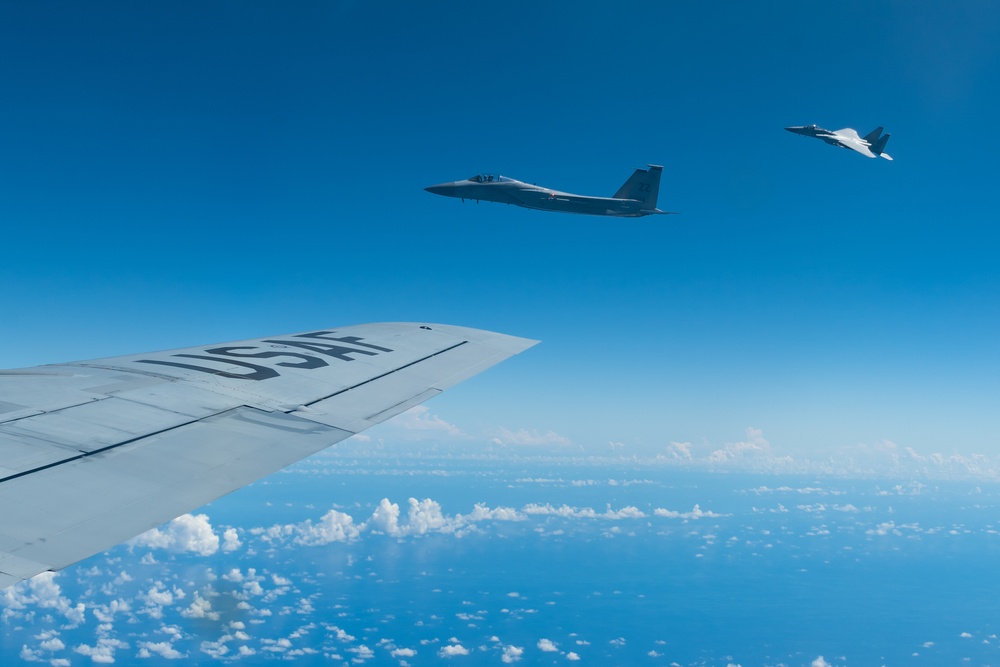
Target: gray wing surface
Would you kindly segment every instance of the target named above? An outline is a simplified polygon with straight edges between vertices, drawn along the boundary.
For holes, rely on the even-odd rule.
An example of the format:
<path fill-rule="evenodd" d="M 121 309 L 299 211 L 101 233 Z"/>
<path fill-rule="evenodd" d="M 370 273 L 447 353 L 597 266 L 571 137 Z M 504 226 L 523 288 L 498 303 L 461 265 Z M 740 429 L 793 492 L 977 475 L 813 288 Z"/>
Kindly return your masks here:
<path fill-rule="evenodd" d="M 868 157 L 873 158 L 877 157 L 869 148 L 859 143 L 847 142 L 842 142 L 842 145 L 846 147 L 854 150 Z"/>
<path fill-rule="evenodd" d="M 316 331 L 216 345 L 0 372 L 0 590 L 44 571 L 61 569 L 194 509 L 400 413 L 537 342 L 459 326 L 383 323 Z"/>
<path fill-rule="evenodd" d="M 855 130 L 851 128 L 844 128 L 833 133 L 834 136 L 838 138 L 841 146 L 854 150 L 868 157 L 873 158 L 877 156 L 868 148 L 869 144 L 861 138 Z"/>

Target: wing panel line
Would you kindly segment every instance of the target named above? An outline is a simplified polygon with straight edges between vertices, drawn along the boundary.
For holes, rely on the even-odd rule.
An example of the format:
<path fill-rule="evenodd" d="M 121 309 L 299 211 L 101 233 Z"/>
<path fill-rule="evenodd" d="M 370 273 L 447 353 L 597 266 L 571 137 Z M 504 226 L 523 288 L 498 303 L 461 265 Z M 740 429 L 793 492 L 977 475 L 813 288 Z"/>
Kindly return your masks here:
<path fill-rule="evenodd" d="M 307 407 L 334 397 L 395 373 L 457 348 L 469 342 L 464 340 L 456 344 L 429 355 L 388 371 L 382 374 L 373 377 L 350 387 L 342 389 L 326 396 L 319 398 L 302 405 Z"/>
<path fill-rule="evenodd" d="M 201 418 L 194 418 L 188 421 L 174 426 L 140 435 L 97 449 L 87 452 L 83 452 L 77 455 L 48 464 L 0 478 L 0 484 L 21 477 L 75 461 L 133 443 L 139 440 L 158 435 L 199 422 L 209 417 L 224 414 L 240 407 L 250 407 L 248 406 L 239 406 L 228 410 L 220 412 Z"/>

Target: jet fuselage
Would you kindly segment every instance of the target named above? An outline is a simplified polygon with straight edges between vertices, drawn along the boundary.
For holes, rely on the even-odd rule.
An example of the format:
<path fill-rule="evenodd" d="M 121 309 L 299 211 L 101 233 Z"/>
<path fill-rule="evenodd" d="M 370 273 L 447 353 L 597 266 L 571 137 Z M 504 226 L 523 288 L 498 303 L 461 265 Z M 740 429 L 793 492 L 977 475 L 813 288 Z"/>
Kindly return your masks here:
<path fill-rule="evenodd" d="M 871 158 L 881 157 L 891 161 L 892 157 L 883 151 L 890 136 L 889 134 L 882 134 L 883 128 L 879 127 L 864 137 L 859 136 L 856 130 L 848 128 L 833 131 L 825 129 L 814 124 L 805 126 L 792 126 L 784 128 L 789 132 L 819 139 L 830 145 L 852 150 Z"/>
<path fill-rule="evenodd" d="M 498 175 L 477 175 L 465 180 L 442 183 L 424 189 L 434 194 L 462 199 L 510 204 L 536 210 L 618 217 L 635 217 L 668 213 L 655 208 L 661 166 L 650 166 L 649 170 L 637 170 L 619 191 L 619 195 L 626 193 L 632 196 L 600 197 L 586 196 L 558 191 Z"/>

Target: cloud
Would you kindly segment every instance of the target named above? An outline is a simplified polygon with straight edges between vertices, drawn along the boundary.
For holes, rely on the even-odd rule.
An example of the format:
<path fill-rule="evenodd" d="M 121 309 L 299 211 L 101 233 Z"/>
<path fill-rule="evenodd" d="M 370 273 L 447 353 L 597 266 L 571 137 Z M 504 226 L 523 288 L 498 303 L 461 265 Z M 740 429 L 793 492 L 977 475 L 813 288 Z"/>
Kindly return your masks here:
<path fill-rule="evenodd" d="M 51 637 L 40 642 L 39 648 L 46 651 L 53 652 L 60 651 L 65 649 L 65 645 L 63 641 L 57 637 Z"/>
<path fill-rule="evenodd" d="M 351 541 L 357 538 L 359 534 L 358 528 L 354 526 L 352 517 L 344 513 L 331 509 L 315 524 L 308 520 L 296 527 L 297 536 L 293 540 L 298 544 L 313 546 L 339 542 Z"/>
<path fill-rule="evenodd" d="M 77 653 L 91 658 L 94 663 L 103 664 L 110 664 L 115 662 L 115 650 L 129 648 L 129 644 L 114 638 L 106 637 L 99 637 L 95 646 L 83 644 L 77 646 L 73 649 Z"/>
<path fill-rule="evenodd" d="M 729 471 L 756 472 L 770 474 L 805 474 L 849 476 L 906 476 L 936 479 L 980 479 L 1000 482 L 1000 457 L 976 453 L 967 454 L 934 452 L 922 453 L 889 440 L 852 444 L 814 453 L 812 457 L 799 455 L 795 457 L 777 454 L 760 429 L 747 427 L 744 439 L 719 446 L 709 443 L 672 442 L 655 458 L 659 463 L 716 471 Z"/>
<path fill-rule="evenodd" d="M 578 508 L 566 505 L 556 507 L 547 503 L 543 505 L 533 503 L 525 506 L 522 510 L 526 515 L 541 515 L 558 516 L 569 518 L 602 519 L 613 520 L 646 518 L 646 514 L 634 506 L 627 506 L 618 510 L 614 510 L 608 505 L 602 514 L 591 508 Z"/>
<path fill-rule="evenodd" d="M 439 657 L 451 658 L 458 656 L 466 656 L 471 652 L 460 644 L 451 644 L 441 648 L 438 652 Z"/>
<path fill-rule="evenodd" d="M 544 638 L 537 641 L 537 647 L 543 652 L 557 652 L 558 650 L 557 646 L 549 639 Z"/>
<path fill-rule="evenodd" d="M 203 597 L 195 591 L 192 603 L 186 608 L 180 612 L 181 616 L 191 619 L 207 619 L 217 621 L 220 619 L 220 614 L 212 609 L 211 601 Z"/>
<path fill-rule="evenodd" d="M 400 509 L 398 504 L 391 503 L 386 497 L 380 502 L 368 523 L 373 529 L 391 536 L 420 535 L 435 532 L 454 532 L 466 522 L 460 517 L 447 517 L 443 514 L 440 504 L 428 498 L 421 501 L 411 497 L 407 500 L 409 505 L 406 523 L 400 523 Z M 488 511 L 481 511 L 480 515 L 488 514 Z"/>
<path fill-rule="evenodd" d="M 468 437 L 456 426 L 447 422 L 436 415 L 430 413 L 428 408 L 424 405 L 418 405 L 389 420 L 388 423 L 409 431 L 428 431 L 440 434 L 444 434 L 455 437 Z"/>
<path fill-rule="evenodd" d="M 695 444 L 688 442 L 671 442 L 658 458 L 661 462 L 685 466 L 705 468 L 712 470 L 730 470 L 735 469 L 759 472 L 794 472 L 794 467 L 791 457 L 774 455 L 770 444 L 759 428 L 747 427 L 744 439 L 719 446 L 708 443 Z"/>
<path fill-rule="evenodd" d="M 326 630 L 336 636 L 337 640 L 346 643 L 353 642 L 356 638 L 337 626 L 326 626 Z"/>
<path fill-rule="evenodd" d="M 492 440 L 493 444 L 503 445 L 529 445 L 533 446 L 542 445 L 568 445 L 572 444 L 569 439 L 550 430 L 544 433 L 535 430 L 521 429 L 515 432 L 501 427 L 496 435 Z"/>
<path fill-rule="evenodd" d="M 66 618 L 70 629 L 84 623 L 86 606 L 82 603 L 73 604 L 70 599 L 62 595 L 60 586 L 56 582 L 57 572 L 43 572 L 27 580 L 0 592 L 0 602 L 5 607 L 2 617 L 20 616 L 22 611 L 31 606 L 52 610 Z"/>
<path fill-rule="evenodd" d="M 667 455 L 675 460 L 688 461 L 692 461 L 694 457 L 691 450 L 692 446 L 691 443 L 671 442 L 667 449 Z"/>
<path fill-rule="evenodd" d="M 315 524 L 310 520 L 298 524 L 278 525 L 267 528 L 253 528 L 249 532 L 271 542 L 291 538 L 298 544 L 313 546 L 357 539 L 365 531 L 394 537 L 417 536 L 433 533 L 453 533 L 461 536 L 475 524 L 488 521 L 519 521 L 527 518 L 513 508 L 505 507 L 492 508 L 477 502 L 469 514 L 446 515 L 438 502 L 428 498 L 421 500 L 409 498 L 407 502 L 408 508 L 404 519 L 399 505 L 384 497 L 378 504 L 367 521 L 356 525 L 351 515 L 335 510 L 330 510 Z"/>
<path fill-rule="evenodd" d="M 243 545 L 239 538 L 237 529 L 229 528 L 223 532 L 223 541 L 222 550 L 225 552 L 232 552 L 237 550 Z"/>
<path fill-rule="evenodd" d="M 411 497 L 408 501 L 409 507 L 407 533 L 421 535 L 430 532 L 437 532 L 442 531 L 450 527 L 442 512 L 440 504 L 428 498 L 420 502 Z"/>
<path fill-rule="evenodd" d="M 828 489 L 817 487 L 807 487 L 793 488 L 788 486 L 770 487 L 764 485 L 749 490 L 748 492 L 758 495 L 777 493 L 788 493 L 792 492 L 806 495 L 810 494 L 827 495 L 840 495 L 844 493 L 843 491 Z"/>
<path fill-rule="evenodd" d="M 368 523 L 374 529 L 389 535 L 396 535 L 400 534 L 399 523 L 399 518 L 400 512 L 398 504 L 391 503 L 387 498 L 383 498 L 377 507 Z"/>
<path fill-rule="evenodd" d="M 887 522 L 883 522 L 879 524 L 874 528 L 865 530 L 865 534 L 870 535 L 885 536 L 890 534 L 900 536 L 903 534 L 896 525 L 894 521 L 889 521 Z"/>
<path fill-rule="evenodd" d="M 150 658 L 154 655 L 170 660 L 187 658 L 187 654 L 182 654 L 173 647 L 170 642 L 139 642 L 140 652 L 136 655 L 140 658 Z"/>
<path fill-rule="evenodd" d="M 209 556 L 214 554 L 219 550 L 220 542 L 219 537 L 214 532 L 206 514 L 185 514 L 169 522 L 163 529 L 157 528 L 151 530 L 128 541 L 129 545 L 144 547 L 166 549 L 173 552 L 194 553 L 203 556 Z"/>
<path fill-rule="evenodd" d="M 506 664 L 511 664 L 520 660 L 524 652 L 524 648 L 511 645 L 503 646 L 501 658 L 502 662 Z"/>
<path fill-rule="evenodd" d="M 390 536 L 395 538 L 416 537 L 432 534 L 451 534 L 463 538 L 469 531 L 478 530 L 478 525 L 487 522 L 517 522 L 526 521 L 535 516 L 554 516 L 569 519 L 583 519 L 613 521 L 641 520 L 650 517 L 649 513 L 634 506 L 626 506 L 616 509 L 608 505 L 601 511 L 588 507 L 531 503 L 520 509 L 504 506 L 490 507 L 482 503 L 476 503 L 468 514 L 446 514 L 439 502 L 429 498 L 421 500 L 410 497 L 405 513 L 398 504 L 385 497 L 378 503 L 367 521 L 356 523 L 353 516 L 331 508 L 319 521 L 307 520 L 298 524 L 277 525 L 267 528 L 251 528 L 247 532 L 271 543 L 289 541 L 299 545 L 314 546 L 359 539 L 365 533 Z M 655 515 L 668 518 L 697 519 L 727 516 L 702 509 L 696 504 L 690 512 L 679 512 L 660 508 L 654 511 Z M 222 575 L 223 580 L 232 580 L 240 575 L 238 569 Z"/>
<path fill-rule="evenodd" d="M 375 657 L 374 651 L 370 647 L 363 645 L 356 647 L 347 649 L 348 652 L 355 653 L 357 657 L 353 660 L 358 661 L 362 661 L 371 659 Z"/>
<path fill-rule="evenodd" d="M 158 581 L 145 593 L 139 595 L 139 599 L 146 604 L 147 607 L 165 607 L 173 604 L 175 597 L 180 598 L 184 598 L 184 592 L 176 587 L 171 591 L 166 590 L 162 583 Z"/>
<path fill-rule="evenodd" d="M 754 457 L 767 457 L 771 455 L 771 448 L 769 442 L 764 438 L 761 430 L 749 426 L 746 430 L 746 440 L 728 443 L 724 447 L 711 452 L 708 456 L 708 460 L 714 462 L 726 462 Z"/>
<path fill-rule="evenodd" d="M 580 660 L 580 656 L 575 652 L 570 651 L 566 655 L 566 659 L 570 661 L 578 661 Z"/>
<path fill-rule="evenodd" d="M 719 518 L 727 515 L 720 514 L 710 511 L 705 511 L 701 509 L 699 504 L 695 504 L 693 509 L 689 512 L 680 512 L 659 508 L 654 510 L 654 516 L 670 518 L 680 518 L 688 520 L 695 520 L 705 518 Z"/>
<path fill-rule="evenodd" d="M 391 650 L 390 655 L 394 658 L 407 658 L 414 657 L 417 653 L 414 649 L 406 648 L 395 648 Z"/>
<path fill-rule="evenodd" d="M 811 662 L 811 667 L 832 667 L 822 656 L 818 656 L 816 659 Z"/>
<path fill-rule="evenodd" d="M 526 519 L 525 515 L 512 508 L 502 506 L 492 509 L 482 503 L 477 503 L 471 513 L 465 517 L 465 521 L 477 522 L 490 520 L 497 521 L 522 521 Z"/>
<path fill-rule="evenodd" d="M 96 619 L 102 623 L 113 623 L 114 617 L 117 613 L 127 613 L 131 611 L 131 605 L 126 601 L 122 599 L 114 599 L 110 603 L 95 606 L 92 611 Z"/>

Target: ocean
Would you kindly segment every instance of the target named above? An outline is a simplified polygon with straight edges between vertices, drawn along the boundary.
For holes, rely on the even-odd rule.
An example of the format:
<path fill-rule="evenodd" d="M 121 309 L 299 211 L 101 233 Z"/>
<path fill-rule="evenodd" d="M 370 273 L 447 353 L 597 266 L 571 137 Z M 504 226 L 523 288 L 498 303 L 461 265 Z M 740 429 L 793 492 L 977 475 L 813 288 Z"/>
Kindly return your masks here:
<path fill-rule="evenodd" d="M 204 556 L 184 550 L 122 545 L 55 578 L 69 607 L 83 603 L 89 610 L 75 627 L 51 605 L 4 611 L 3 664 L 25 657 L 78 662 L 88 649 L 110 642 L 119 661 L 134 656 L 166 662 L 165 653 L 195 663 L 283 658 L 313 664 L 424 665 L 453 661 L 460 664 L 741 665 L 835 665 L 1000 664 L 995 564 L 1000 553 L 997 486 L 957 482 L 708 473 L 627 461 L 547 457 L 514 459 L 376 455 L 331 450 L 203 508 L 214 530 L 236 529 L 241 547 Z M 45 653 L 40 645 L 54 631 L 64 649 Z"/>

